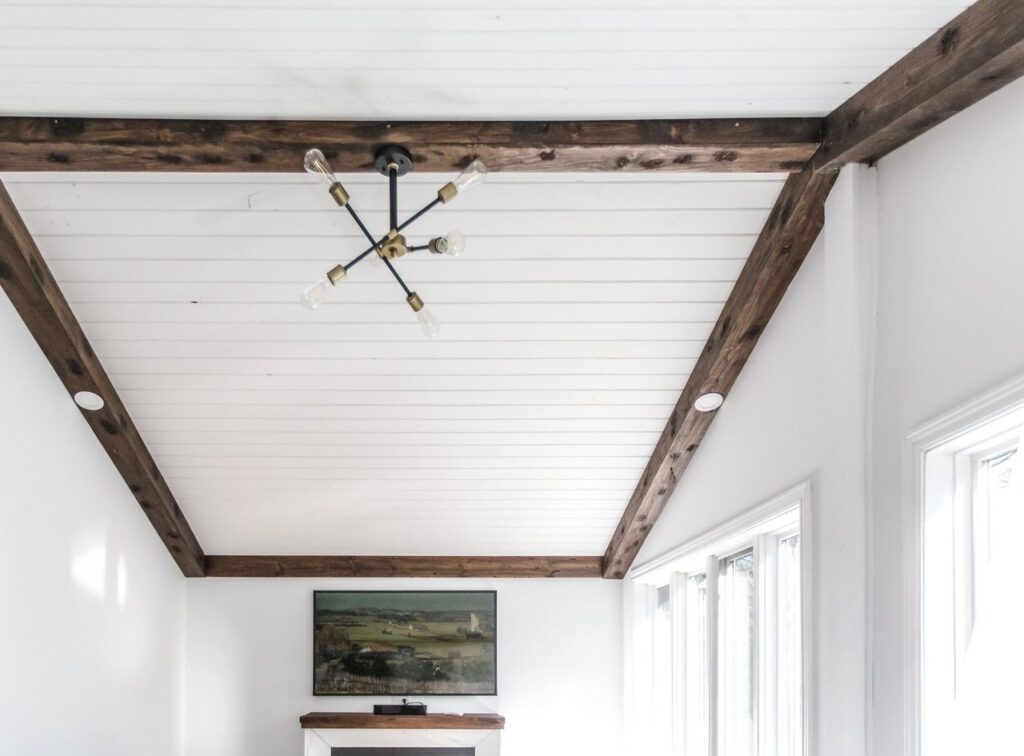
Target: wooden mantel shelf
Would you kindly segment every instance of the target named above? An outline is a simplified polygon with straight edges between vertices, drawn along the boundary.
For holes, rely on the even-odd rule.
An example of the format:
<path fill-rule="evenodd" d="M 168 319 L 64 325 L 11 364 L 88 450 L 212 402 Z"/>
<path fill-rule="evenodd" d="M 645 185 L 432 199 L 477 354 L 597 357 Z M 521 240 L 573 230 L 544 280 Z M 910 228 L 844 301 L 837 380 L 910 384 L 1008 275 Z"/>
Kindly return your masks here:
<path fill-rule="evenodd" d="M 371 713 L 341 712 L 313 712 L 299 717 L 302 729 L 426 729 L 449 730 L 504 730 L 504 716 L 491 713 L 404 715 L 376 715 Z"/>

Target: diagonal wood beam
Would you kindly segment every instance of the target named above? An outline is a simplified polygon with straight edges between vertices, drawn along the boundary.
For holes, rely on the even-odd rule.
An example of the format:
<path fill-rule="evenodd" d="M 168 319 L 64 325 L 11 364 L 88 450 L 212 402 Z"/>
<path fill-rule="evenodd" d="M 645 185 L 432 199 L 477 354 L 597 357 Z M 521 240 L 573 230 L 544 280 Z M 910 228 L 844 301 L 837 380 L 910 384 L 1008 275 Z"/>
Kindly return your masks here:
<path fill-rule="evenodd" d="M 99 395 L 106 401 L 104 408 L 96 412 L 83 411 L 84 416 L 185 576 L 202 576 L 205 572 L 205 557 L 200 546 L 134 424 L 66 301 L 2 182 L 0 182 L 0 286 L 4 290 L 70 394 L 88 390 Z"/>
<path fill-rule="evenodd" d="M 624 577 L 710 426 L 715 414 L 698 412 L 692 407 L 696 398 L 705 393 L 714 392 L 727 396 L 787 289 L 819 234 L 824 222 L 824 203 L 838 175 L 831 173 L 817 173 L 809 166 L 800 173 L 789 177 L 727 301 L 712 333 L 677 403 L 608 546 L 603 561 L 603 577 L 616 579 Z"/>
<path fill-rule="evenodd" d="M 372 171 L 375 150 L 386 143 L 401 143 L 411 150 L 417 170 L 447 172 L 461 169 L 477 156 L 495 171 L 603 171 L 797 172 L 820 145 L 821 118 L 715 119 L 670 120 L 471 122 L 221 121 L 136 119 L 48 118 L 0 117 L 0 164 L 8 171 L 301 172 L 303 152 L 312 146 L 321 147 L 337 171 Z"/>
<path fill-rule="evenodd" d="M 208 577 L 413 577 L 544 578 L 600 578 L 602 574 L 602 557 L 490 557 L 402 556 L 255 556 L 209 555 L 206 559 L 206 569 Z"/>
<path fill-rule="evenodd" d="M 836 170 L 850 162 L 873 162 L 1024 74 L 1024 3 L 1019 0 L 979 0 L 853 96 L 825 119 L 823 148 L 814 159 L 817 170 Z"/>

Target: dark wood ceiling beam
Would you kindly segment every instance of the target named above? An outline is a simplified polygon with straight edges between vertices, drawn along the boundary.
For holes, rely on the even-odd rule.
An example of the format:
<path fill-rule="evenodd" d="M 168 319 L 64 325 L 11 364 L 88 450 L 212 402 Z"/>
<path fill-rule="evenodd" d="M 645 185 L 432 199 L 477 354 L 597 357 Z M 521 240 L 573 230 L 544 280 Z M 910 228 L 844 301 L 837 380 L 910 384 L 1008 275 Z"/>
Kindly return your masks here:
<path fill-rule="evenodd" d="M 407 556 L 263 556 L 207 555 L 206 560 L 206 576 L 211 577 L 265 577 L 368 578 L 397 577 L 420 578 L 602 578 L 602 557 L 483 557 Z"/>
<path fill-rule="evenodd" d="M 904 144 L 1024 74 L 1024 3 L 1019 0 L 979 0 L 853 96 L 825 119 L 822 151 L 814 158 L 817 170 L 836 170 L 851 162 L 874 162 Z"/>
<path fill-rule="evenodd" d="M 697 412 L 692 405 L 701 394 L 715 392 L 727 396 L 787 289 L 819 234 L 824 222 L 824 203 L 837 177 L 834 173 L 816 173 L 809 165 L 804 171 L 789 177 L 733 289 L 694 369 L 688 380 L 608 546 L 603 562 L 603 575 L 607 578 L 622 578 L 629 569 L 712 423 L 715 413 Z"/>
<path fill-rule="evenodd" d="M 372 171 L 375 149 L 390 142 L 407 146 L 419 171 L 453 172 L 479 157 L 494 171 L 575 171 L 608 172 L 639 171 L 797 172 L 820 145 L 821 118 L 483 122 L 219 121 L 134 119 L 46 118 L 0 117 L 0 166 L 11 171 L 301 172 L 303 154 L 309 147 L 320 147 L 338 172 Z"/>
<path fill-rule="evenodd" d="M 0 181 L 0 283 L 71 396 L 80 391 L 92 391 L 104 399 L 105 407 L 98 411 L 83 411 L 83 415 L 132 492 L 175 561 L 186 576 L 203 576 L 205 567 L 204 554 L 133 422 L 79 325 L 4 186 Z"/>

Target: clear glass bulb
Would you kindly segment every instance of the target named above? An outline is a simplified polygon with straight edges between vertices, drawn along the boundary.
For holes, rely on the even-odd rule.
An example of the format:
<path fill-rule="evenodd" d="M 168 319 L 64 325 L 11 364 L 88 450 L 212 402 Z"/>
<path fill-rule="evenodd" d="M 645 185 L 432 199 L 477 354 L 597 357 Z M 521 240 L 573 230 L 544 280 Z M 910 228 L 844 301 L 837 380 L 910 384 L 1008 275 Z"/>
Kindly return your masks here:
<path fill-rule="evenodd" d="M 452 182 L 460 194 L 484 182 L 487 174 L 487 169 L 483 162 L 479 160 L 475 160 Z"/>
<path fill-rule="evenodd" d="M 440 332 L 440 323 L 432 313 L 425 306 L 415 313 L 421 328 L 425 336 L 432 337 L 438 336 Z"/>
<path fill-rule="evenodd" d="M 309 309 L 316 309 L 331 292 L 335 287 L 327 277 L 313 284 L 303 291 L 301 298 L 302 303 Z"/>
<path fill-rule="evenodd" d="M 460 231 L 451 231 L 446 235 L 439 238 L 435 246 L 439 253 L 453 257 L 459 257 L 465 249 L 466 244 L 465 237 Z"/>
<path fill-rule="evenodd" d="M 338 182 L 330 165 L 322 152 L 318 149 L 310 149 L 305 156 L 304 162 L 305 170 L 311 175 L 323 181 L 328 185 L 332 185 Z"/>

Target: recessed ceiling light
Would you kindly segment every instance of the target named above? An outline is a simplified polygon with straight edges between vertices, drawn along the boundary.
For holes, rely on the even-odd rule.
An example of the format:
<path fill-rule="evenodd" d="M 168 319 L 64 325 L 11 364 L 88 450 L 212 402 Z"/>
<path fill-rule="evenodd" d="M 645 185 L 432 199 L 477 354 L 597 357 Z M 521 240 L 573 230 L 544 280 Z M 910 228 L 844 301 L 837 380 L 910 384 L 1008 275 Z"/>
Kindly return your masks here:
<path fill-rule="evenodd" d="M 104 406 L 104 400 L 98 394 L 88 391 L 79 391 L 74 396 L 74 401 L 83 409 L 93 411 L 101 410 Z"/>
<path fill-rule="evenodd" d="M 697 398 L 694 403 L 694 407 L 697 411 L 704 412 L 708 412 L 716 410 L 721 407 L 724 401 L 723 395 L 716 393 L 706 393 Z"/>

